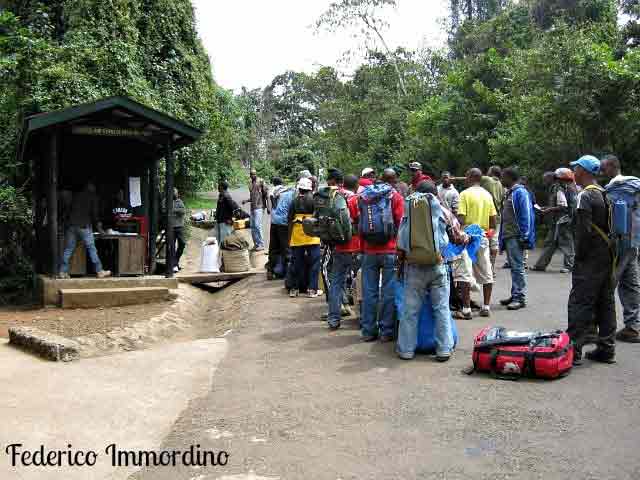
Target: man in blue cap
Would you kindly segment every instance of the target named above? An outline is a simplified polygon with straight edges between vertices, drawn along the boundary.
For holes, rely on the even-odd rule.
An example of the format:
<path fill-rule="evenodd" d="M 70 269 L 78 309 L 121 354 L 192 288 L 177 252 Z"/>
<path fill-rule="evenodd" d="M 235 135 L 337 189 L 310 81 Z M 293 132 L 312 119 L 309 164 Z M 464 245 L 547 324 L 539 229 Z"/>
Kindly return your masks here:
<path fill-rule="evenodd" d="M 614 291 L 613 256 L 609 236 L 609 210 L 604 189 L 598 185 L 595 179 L 600 170 L 600 160 L 587 154 L 571 164 L 576 182 L 583 189 L 578 197 L 576 214 L 574 218 L 575 256 L 575 264 L 572 274 L 572 287 L 568 304 L 568 333 L 575 348 L 574 364 L 580 364 L 582 360 L 582 350 L 590 335 L 597 328 L 597 348 L 585 355 L 588 359 L 604 363 L 615 363 L 615 346 L 616 320 Z"/>

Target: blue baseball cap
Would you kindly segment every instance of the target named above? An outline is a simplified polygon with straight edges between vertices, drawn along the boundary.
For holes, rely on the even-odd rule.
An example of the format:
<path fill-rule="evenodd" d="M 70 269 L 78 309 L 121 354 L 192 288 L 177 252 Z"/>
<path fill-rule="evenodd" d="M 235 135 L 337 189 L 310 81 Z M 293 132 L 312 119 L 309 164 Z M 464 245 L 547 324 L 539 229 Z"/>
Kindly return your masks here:
<path fill-rule="evenodd" d="M 594 175 L 598 174 L 600 170 L 600 161 L 595 157 L 591 155 L 586 155 L 575 161 L 570 163 L 571 168 L 575 170 L 576 166 L 580 166 L 588 172 Z"/>

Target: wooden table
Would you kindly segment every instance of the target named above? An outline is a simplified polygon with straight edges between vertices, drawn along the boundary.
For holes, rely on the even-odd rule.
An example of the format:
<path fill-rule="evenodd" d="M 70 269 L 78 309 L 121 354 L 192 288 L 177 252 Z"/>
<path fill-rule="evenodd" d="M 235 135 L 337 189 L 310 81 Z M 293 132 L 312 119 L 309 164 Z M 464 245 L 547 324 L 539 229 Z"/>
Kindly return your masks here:
<path fill-rule="evenodd" d="M 105 269 L 113 269 L 114 275 L 122 276 L 125 275 L 144 275 L 146 245 L 144 236 L 138 235 L 118 235 L 96 234 L 95 237 L 96 246 Z M 105 258 L 102 257 L 104 252 Z"/>

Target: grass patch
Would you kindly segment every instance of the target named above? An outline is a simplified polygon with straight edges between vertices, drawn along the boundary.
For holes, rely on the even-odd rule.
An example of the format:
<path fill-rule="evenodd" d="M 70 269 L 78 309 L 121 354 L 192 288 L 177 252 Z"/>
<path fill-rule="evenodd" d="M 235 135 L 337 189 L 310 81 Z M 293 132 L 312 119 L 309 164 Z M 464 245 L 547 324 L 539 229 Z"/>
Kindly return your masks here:
<path fill-rule="evenodd" d="M 193 212 L 200 211 L 205 211 L 207 214 L 211 209 L 215 209 L 216 205 L 216 200 L 210 199 L 201 196 L 195 195 L 185 197 L 184 201 L 186 208 Z"/>

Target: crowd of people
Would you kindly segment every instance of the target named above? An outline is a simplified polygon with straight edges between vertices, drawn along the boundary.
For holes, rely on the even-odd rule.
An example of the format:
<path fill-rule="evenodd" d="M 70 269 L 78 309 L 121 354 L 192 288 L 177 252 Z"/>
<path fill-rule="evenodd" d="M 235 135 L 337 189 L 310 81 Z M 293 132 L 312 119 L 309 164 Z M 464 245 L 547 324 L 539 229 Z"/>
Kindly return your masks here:
<path fill-rule="evenodd" d="M 621 176 L 619 159 L 612 155 L 601 160 L 588 155 L 543 176 L 549 199 L 540 207 L 526 180 L 516 169 L 493 166 L 485 173 L 474 167 L 462 178 L 456 178 L 449 172 L 442 172 L 438 186 L 417 161 L 410 164 L 410 184 L 402 182 L 393 168 L 387 168 L 378 175 L 373 168 L 365 168 L 359 177 L 330 168 L 326 187 L 318 188 L 318 180 L 308 171 L 301 172 L 294 187 L 285 186 L 281 178 L 273 178 L 271 192 L 252 170 L 251 201 L 255 248 L 264 248 L 261 231 L 263 210 L 272 211 L 267 278 L 284 278 L 290 297 L 321 297 L 319 279 L 325 251 L 330 251 L 326 317 L 329 330 L 339 330 L 342 317 L 351 313 L 347 303 L 349 285 L 361 278 L 361 302 L 360 323 L 362 342 L 395 342 L 398 357 L 409 360 L 415 357 L 420 311 L 427 295 L 432 303 L 437 361 L 449 361 L 455 346 L 451 319 L 472 320 L 475 309 L 480 317 L 490 317 L 498 253 L 504 253 L 511 276 L 511 296 L 498 302 L 512 312 L 526 308 L 529 302 L 527 287 L 528 252 L 536 247 L 539 218 L 547 230 L 542 253 L 531 270 L 546 271 L 556 249 L 564 254 L 562 273 L 573 275 L 568 302 L 568 332 L 574 346 L 574 363 L 581 364 L 585 345 L 597 345 L 585 357 L 604 363 L 615 363 L 615 340 L 640 343 L 640 277 L 638 269 L 638 250 L 633 242 L 625 244 L 614 237 L 613 201 L 607 191 L 610 186 L 640 179 Z M 614 292 L 617 287 L 623 307 L 625 327 L 616 334 L 616 322 Z M 396 315 L 396 282 L 402 283 L 404 300 L 400 315 Z M 481 293 L 479 304 L 471 300 L 474 290 Z M 601 176 L 609 182 L 606 189 L 596 182 Z M 464 182 L 464 189 L 455 188 L 458 181 Z M 227 218 L 232 207 L 225 207 Z M 221 185 L 221 197 L 227 188 Z"/>

